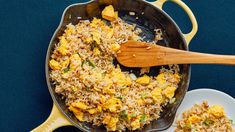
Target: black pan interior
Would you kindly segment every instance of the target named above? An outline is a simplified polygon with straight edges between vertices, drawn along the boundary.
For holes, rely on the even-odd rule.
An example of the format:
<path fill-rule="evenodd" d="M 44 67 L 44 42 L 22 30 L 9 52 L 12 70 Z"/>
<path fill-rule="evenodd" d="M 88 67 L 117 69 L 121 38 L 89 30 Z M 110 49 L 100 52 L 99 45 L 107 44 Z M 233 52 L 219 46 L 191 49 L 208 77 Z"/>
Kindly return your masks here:
<path fill-rule="evenodd" d="M 171 18 L 165 13 L 161 10 L 144 1 L 140 0 L 103 0 L 101 1 L 92 1 L 87 3 L 81 4 L 75 4 L 67 8 L 61 23 L 51 40 L 48 50 L 46 61 L 46 74 L 48 86 L 50 92 L 53 99 L 59 108 L 68 118 L 68 119 L 74 123 L 74 125 L 84 131 L 103 131 L 106 129 L 103 127 L 98 127 L 94 126 L 89 123 L 83 123 L 79 122 L 71 112 L 69 112 L 65 105 L 64 100 L 58 95 L 54 91 L 55 87 L 52 83 L 49 78 L 49 74 L 48 61 L 56 43 L 58 43 L 58 37 L 62 35 L 66 25 L 70 23 L 77 24 L 80 19 L 85 20 L 89 19 L 90 20 L 94 17 L 101 18 L 101 12 L 103 8 L 107 5 L 112 4 L 119 13 L 119 17 L 129 23 L 137 24 L 137 27 L 141 28 L 143 32 L 141 36 L 145 37 L 145 41 L 152 41 L 154 38 L 154 29 L 160 28 L 163 32 L 163 40 L 159 41 L 157 44 L 183 50 L 188 50 L 184 39 L 181 32 L 177 26 Z M 187 90 L 190 76 L 190 65 L 180 65 L 180 73 L 183 75 L 175 95 L 176 101 L 174 104 L 168 105 L 164 108 L 160 118 L 148 125 L 146 125 L 142 131 L 163 130 L 169 127 L 173 121 L 175 112 L 182 100 Z M 132 71 L 138 77 L 140 73 L 140 68 L 128 68 L 120 65 L 123 71 Z M 158 75 L 160 67 L 151 67 L 149 75 Z M 129 11 L 135 12 L 135 16 L 129 15 Z M 114 61 L 114 64 L 117 64 L 117 61 Z M 138 17 L 138 19 L 135 18 Z"/>

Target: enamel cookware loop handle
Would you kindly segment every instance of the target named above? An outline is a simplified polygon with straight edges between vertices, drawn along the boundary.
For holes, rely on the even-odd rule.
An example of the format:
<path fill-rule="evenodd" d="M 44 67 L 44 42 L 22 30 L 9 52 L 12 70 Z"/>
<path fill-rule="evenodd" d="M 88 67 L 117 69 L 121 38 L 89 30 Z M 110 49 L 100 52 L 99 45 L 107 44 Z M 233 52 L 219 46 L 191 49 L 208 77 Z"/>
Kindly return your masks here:
<path fill-rule="evenodd" d="M 169 2 L 173 2 L 180 6 L 188 15 L 192 24 L 192 29 L 189 33 L 185 34 L 183 34 L 187 44 L 189 45 L 190 42 L 195 35 L 198 30 L 198 25 L 195 17 L 192 11 L 191 10 L 183 1 L 179 0 L 158 0 L 154 2 L 151 3 L 154 5 L 160 8 L 161 10 L 164 4 L 165 3 L 169 1 Z"/>
<path fill-rule="evenodd" d="M 54 103 L 53 106 L 51 113 L 46 121 L 36 128 L 30 131 L 33 132 L 50 132 L 58 128 L 63 126 L 67 126 L 72 125 L 64 116 L 58 109 L 56 105 Z"/>

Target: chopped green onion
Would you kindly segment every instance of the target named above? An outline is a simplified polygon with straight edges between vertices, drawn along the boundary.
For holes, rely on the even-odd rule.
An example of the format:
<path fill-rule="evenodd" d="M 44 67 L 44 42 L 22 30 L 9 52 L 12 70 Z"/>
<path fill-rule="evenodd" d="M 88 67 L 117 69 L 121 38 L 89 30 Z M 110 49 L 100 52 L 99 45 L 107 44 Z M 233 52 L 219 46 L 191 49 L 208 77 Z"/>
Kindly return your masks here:
<path fill-rule="evenodd" d="M 171 104 L 175 103 L 176 99 L 177 98 L 173 98 L 171 99 L 170 99 L 169 103 Z"/>
<path fill-rule="evenodd" d="M 64 71 L 64 73 L 67 73 L 69 70 L 69 68 L 65 68 Z"/>
<path fill-rule="evenodd" d="M 94 69 L 96 67 L 95 64 L 88 59 L 85 60 L 88 62 L 89 66 L 92 66 Z"/>
<path fill-rule="evenodd" d="M 117 96 L 119 97 L 115 97 L 121 100 L 124 98 L 121 96 Z"/>
<path fill-rule="evenodd" d="M 86 91 L 90 91 L 92 89 L 90 87 L 86 86 L 85 85 Z"/>
<path fill-rule="evenodd" d="M 203 123 L 204 125 L 209 126 L 215 123 L 214 122 L 214 121 L 210 119 L 206 119 Z"/>
<path fill-rule="evenodd" d="M 141 115 L 140 120 L 141 123 L 145 122 L 146 118 L 147 118 L 146 114 L 142 114 L 144 115 Z"/>
<path fill-rule="evenodd" d="M 147 94 L 148 93 L 143 92 L 145 93 L 141 93 L 140 97 L 141 95 L 141 99 L 142 99 L 146 98 Z"/>
<path fill-rule="evenodd" d="M 134 112 L 132 112 L 130 116 L 131 118 L 136 117 L 136 113 Z"/>
<path fill-rule="evenodd" d="M 188 124 L 185 124 L 184 128 L 187 129 L 191 129 L 192 128 L 192 124 L 190 123 L 186 123 Z"/>
<path fill-rule="evenodd" d="M 127 111 L 126 110 L 122 110 L 124 111 L 121 111 L 119 116 L 121 117 L 119 118 L 126 120 L 128 117 Z"/>
<path fill-rule="evenodd" d="M 81 64 L 82 69 L 85 62 L 85 60 L 83 60 Z"/>
<path fill-rule="evenodd" d="M 229 119 L 230 123 L 233 125 L 235 125 L 235 122 L 231 119 Z"/>
<path fill-rule="evenodd" d="M 92 51 L 96 46 L 96 45 L 97 44 L 93 43 L 90 45 Z"/>

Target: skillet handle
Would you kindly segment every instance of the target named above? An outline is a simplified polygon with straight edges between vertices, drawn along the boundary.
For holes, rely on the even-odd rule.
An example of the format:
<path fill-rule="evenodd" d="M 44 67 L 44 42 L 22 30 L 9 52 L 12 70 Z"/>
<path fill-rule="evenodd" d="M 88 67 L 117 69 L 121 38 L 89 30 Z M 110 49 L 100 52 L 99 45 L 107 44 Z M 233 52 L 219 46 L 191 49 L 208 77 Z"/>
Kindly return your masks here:
<path fill-rule="evenodd" d="M 194 15 L 190 8 L 182 1 L 180 0 L 158 0 L 154 2 L 151 3 L 154 5 L 155 5 L 161 9 L 162 9 L 163 6 L 167 1 L 176 3 L 178 5 L 183 9 L 184 9 L 184 10 L 188 15 L 192 24 L 192 29 L 189 33 L 185 34 L 183 34 L 187 44 L 189 45 L 190 42 L 197 32 L 198 30 L 198 24 Z"/>
<path fill-rule="evenodd" d="M 36 128 L 30 131 L 33 132 L 49 132 L 55 130 L 55 129 L 63 126 L 67 126 L 72 125 L 65 117 L 58 109 L 56 105 L 54 104 L 53 103 L 53 107 L 51 112 L 47 120 Z"/>

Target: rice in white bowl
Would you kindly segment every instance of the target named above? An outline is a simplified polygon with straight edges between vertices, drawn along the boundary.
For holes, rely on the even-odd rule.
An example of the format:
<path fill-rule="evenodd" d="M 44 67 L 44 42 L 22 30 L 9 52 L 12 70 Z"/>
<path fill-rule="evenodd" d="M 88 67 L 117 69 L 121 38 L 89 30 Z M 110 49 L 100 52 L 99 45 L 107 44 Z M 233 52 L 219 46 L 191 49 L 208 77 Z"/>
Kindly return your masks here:
<path fill-rule="evenodd" d="M 219 105 L 215 105 L 209 106 L 208 102 L 206 101 L 205 101 L 201 104 L 196 104 L 191 108 L 183 113 L 183 118 L 178 120 L 177 121 L 177 126 L 175 130 L 175 132 L 232 132 L 232 120 L 231 120 L 227 117 L 223 107 Z"/>

